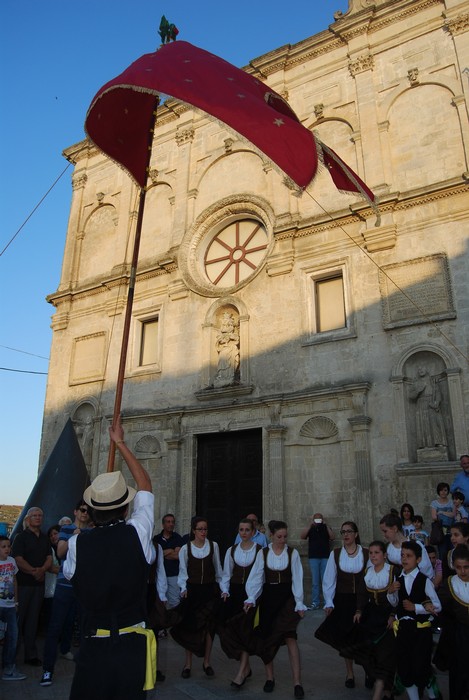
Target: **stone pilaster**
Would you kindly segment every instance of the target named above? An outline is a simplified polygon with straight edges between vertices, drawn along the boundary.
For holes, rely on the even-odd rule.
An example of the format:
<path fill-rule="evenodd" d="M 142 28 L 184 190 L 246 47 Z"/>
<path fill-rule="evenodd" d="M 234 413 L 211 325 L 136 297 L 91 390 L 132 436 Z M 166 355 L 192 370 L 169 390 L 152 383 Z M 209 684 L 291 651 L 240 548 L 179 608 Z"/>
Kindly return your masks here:
<path fill-rule="evenodd" d="M 356 513 L 362 542 L 366 543 L 372 540 L 373 536 L 373 513 L 372 506 L 373 502 L 371 468 L 370 459 L 369 436 L 369 427 L 371 423 L 371 418 L 365 415 L 357 415 L 348 419 L 353 431 L 354 454 L 355 460 L 357 491 Z"/>

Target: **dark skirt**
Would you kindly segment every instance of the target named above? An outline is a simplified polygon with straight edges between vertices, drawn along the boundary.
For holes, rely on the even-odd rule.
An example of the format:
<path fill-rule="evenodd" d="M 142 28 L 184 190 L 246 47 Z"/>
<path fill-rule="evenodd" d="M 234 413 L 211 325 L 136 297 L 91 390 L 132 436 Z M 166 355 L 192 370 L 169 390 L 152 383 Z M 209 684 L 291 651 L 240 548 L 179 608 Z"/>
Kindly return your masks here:
<path fill-rule="evenodd" d="M 220 591 L 217 583 L 211 584 L 187 584 L 187 597 L 174 609 L 173 616 L 180 619 L 170 630 L 171 635 L 175 641 L 185 649 L 202 658 L 205 653 L 205 641 L 207 635 L 214 636 L 216 629 L 218 612 L 220 605 Z"/>
<path fill-rule="evenodd" d="M 225 654 L 230 658 L 240 660 L 242 651 L 249 651 L 253 645 L 253 641 L 254 621 L 256 612 L 256 608 L 251 608 L 246 614 L 243 608 L 247 595 L 243 584 L 231 584 L 230 589 L 230 595 L 225 602 L 221 602 L 219 621 L 217 628 L 221 646 Z"/>
<path fill-rule="evenodd" d="M 469 638 L 469 626 L 452 619 L 445 617 L 442 630 L 433 660 L 437 668 L 441 671 L 449 671 L 449 680 L 450 700 L 459 700 L 464 697 L 469 691 L 469 665 L 468 660 Z"/>
<path fill-rule="evenodd" d="M 259 656 L 265 664 L 270 663 L 275 657 L 281 645 L 285 645 L 286 638 L 297 639 L 296 629 L 301 618 L 295 610 L 295 601 L 291 589 L 291 583 L 283 584 L 265 584 L 259 603 L 259 624 L 254 631 L 250 653 Z"/>
<path fill-rule="evenodd" d="M 393 631 L 387 628 L 390 609 L 385 605 L 379 605 L 369 602 L 365 608 L 360 622 L 357 627 L 355 643 L 343 647 L 340 652 L 341 656 L 352 659 L 363 667 L 367 676 L 384 681 L 385 690 L 391 690 L 393 686 L 396 665 L 395 646 L 395 639 Z"/>
<path fill-rule="evenodd" d="M 332 611 L 318 628 L 315 633 L 315 637 L 319 640 L 331 646 L 340 652 L 342 649 L 354 644 L 358 641 L 358 625 L 352 621 L 357 609 L 357 601 L 355 593 L 336 593 L 334 600 L 334 607 Z"/>

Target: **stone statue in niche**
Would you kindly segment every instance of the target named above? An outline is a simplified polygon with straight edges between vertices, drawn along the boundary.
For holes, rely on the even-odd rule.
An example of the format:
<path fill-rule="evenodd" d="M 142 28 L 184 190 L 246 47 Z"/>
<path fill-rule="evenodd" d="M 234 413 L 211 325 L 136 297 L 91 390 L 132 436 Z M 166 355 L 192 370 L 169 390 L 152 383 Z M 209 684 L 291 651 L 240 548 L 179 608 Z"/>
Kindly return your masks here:
<path fill-rule="evenodd" d="M 432 377 L 425 366 L 418 366 L 417 377 L 413 380 L 409 390 L 409 399 L 415 405 L 417 462 L 448 460 L 447 439 L 444 421 L 442 397 L 438 377 Z"/>
<path fill-rule="evenodd" d="M 233 314 L 228 312 L 222 313 L 220 328 L 216 337 L 216 350 L 218 354 L 218 358 L 217 369 L 214 380 L 214 387 L 220 387 L 229 386 L 239 380 L 239 372 L 240 356 L 239 352 L 240 342 L 239 331 L 237 322 Z"/>

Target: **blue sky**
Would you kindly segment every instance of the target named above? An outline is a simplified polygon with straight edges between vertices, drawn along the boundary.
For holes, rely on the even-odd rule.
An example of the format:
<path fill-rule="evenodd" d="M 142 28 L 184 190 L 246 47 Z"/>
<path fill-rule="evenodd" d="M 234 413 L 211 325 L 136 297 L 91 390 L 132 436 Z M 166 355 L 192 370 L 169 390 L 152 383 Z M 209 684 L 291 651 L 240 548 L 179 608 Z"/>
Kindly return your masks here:
<path fill-rule="evenodd" d="M 223 3 L 207 0 L 199 4 L 182 0 L 176 4 L 142 0 L 124 3 L 107 0 L 3 0 L 0 4 L 0 56 L 2 91 L 1 127 L 0 210 L 0 297 L 1 301 L 0 352 L 0 503 L 23 505 L 36 481 L 51 336 L 50 321 L 53 309 L 44 298 L 58 287 L 71 198 L 71 165 L 6 250 L 6 246 L 67 165 L 61 151 L 84 138 L 83 123 L 89 103 L 100 86 L 119 73 L 140 55 L 155 50 L 159 43 L 157 31 L 162 13 L 180 29 L 179 38 L 204 48 L 241 67 L 254 58 L 283 45 L 296 43 L 327 28 L 333 21 L 334 11 L 347 11 L 349 0 L 297 0 L 292 11 L 281 1 Z"/>

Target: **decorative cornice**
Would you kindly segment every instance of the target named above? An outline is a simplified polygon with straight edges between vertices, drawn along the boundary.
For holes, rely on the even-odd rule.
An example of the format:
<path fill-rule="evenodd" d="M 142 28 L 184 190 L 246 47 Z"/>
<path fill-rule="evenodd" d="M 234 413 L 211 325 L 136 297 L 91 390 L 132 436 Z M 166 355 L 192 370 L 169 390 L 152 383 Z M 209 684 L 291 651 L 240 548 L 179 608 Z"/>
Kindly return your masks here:
<path fill-rule="evenodd" d="M 458 35 L 464 33 L 469 30 L 469 13 L 459 15 L 453 19 L 446 19 L 445 24 L 445 28 L 450 32 L 452 36 Z"/>
<path fill-rule="evenodd" d="M 386 16 L 377 19 L 372 22 L 369 28 L 369 33 L 380 31 L 385 28 L 402 20 L 405 20 L 414 15 L 436 5 L 441 5 L 441 0 L 423 0 L 419 2 L 415 0 L 409 6 L 401 11 L 386 14 Z"/>

